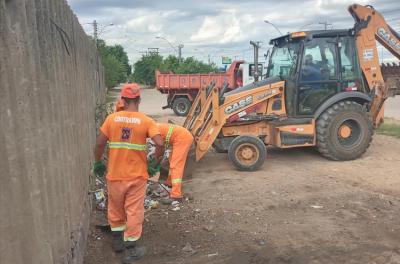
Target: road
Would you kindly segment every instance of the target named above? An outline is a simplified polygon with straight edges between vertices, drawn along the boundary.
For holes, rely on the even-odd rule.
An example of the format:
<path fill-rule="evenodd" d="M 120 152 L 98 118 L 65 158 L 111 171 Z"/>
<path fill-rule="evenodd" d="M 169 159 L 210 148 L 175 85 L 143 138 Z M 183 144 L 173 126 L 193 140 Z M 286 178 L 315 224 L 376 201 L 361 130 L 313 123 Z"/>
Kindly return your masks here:
<path fill-rule="evenodd" d="M 345 162 L 335 162 L 324 159 L 313 148 L 287 149 L 268 148 L 267 160 L 259 171 L 248 173 L 236 171 L 225 154 L 220 154 L 210 151 L 205 158 L 195 165 L 191 175 L 184 179 L 184 193 L 191 198 L 184 203 L 179 211 L 173 211 L 166 207 L 161 207 L 146 213 L 143 237 L 141 243 L 147 247 L 148 255 L 137 263 L 148 264 L 201 264 L 205 263 L 218 264 L 314 263 L 329 264 L 346 263 L 373 264 L 400 263 L 400 140 L 388 136 L 375 135 L 371 146 L 364 156 L 358 160 Z M 110 246 L 110 235 L 92 228 L 90 236 L 91 241 L 85 263 L 97 263 L 118 264 L 120 256 L 112 252 Z M 155 117 L 164 119 L 173 117 L 171 110 L 166 118 L 158 106 L 166 99 L 153 91 L 143 91 L 142 110 Z M 187 244 L 193 249 L 187 251 Z"/>

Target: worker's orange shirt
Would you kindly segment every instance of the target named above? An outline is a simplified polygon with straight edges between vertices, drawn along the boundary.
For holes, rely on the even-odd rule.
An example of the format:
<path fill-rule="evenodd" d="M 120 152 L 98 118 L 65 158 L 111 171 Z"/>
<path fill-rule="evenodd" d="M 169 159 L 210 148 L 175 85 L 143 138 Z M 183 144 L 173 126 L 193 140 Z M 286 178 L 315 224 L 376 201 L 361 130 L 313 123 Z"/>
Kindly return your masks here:
<path fill-rule="evenodd" d="M 192 134 L 185 128 L 181 126 L 177 125 L 170 124 L 166 123 L 157 123 L 158 126 L 160 134 L 162 137 L 165 143 L 166 143 L 166 137 L 168 133 L 170 126 L 173 126 L 173 129 L 172 134 L 170 138 L 169 144 L 172 145 L 180 138 L 185 138 L 192 137 Z"/>
<path fill-rule="evenodd" d="M 159 130 L 154 120 L 139 112 L 120 111 L 109 115 L 100 129 L 108 139 L 109 143 L 109 154 L 107 180 L 129 180 L 138 177 L 148 178 L 147 168 L 146 145 L 146 138 L 150 137 L 151 138 L 159 134 Z"/>

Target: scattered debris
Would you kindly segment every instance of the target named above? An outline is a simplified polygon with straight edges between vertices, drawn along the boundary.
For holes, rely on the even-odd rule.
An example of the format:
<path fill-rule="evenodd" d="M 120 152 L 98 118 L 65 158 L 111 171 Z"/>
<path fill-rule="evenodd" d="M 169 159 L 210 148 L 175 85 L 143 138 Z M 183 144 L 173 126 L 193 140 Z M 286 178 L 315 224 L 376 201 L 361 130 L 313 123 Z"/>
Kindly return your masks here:
<path fill-rule="evenodd" d="M 180 207 L 178 206 L 174 207 L 170 210 L 175 211 L 179 211 L 180 209 Z"/>
<path fill-rule="evenodd" d="M 312 205 L 309 207 L 316 209 L 321 209 L 324 207 L 320 205 Z"/>
<path fill-rule="evenodd" d="M 261 246 L 266 245 L 266 241 L 262 239 L 258 241 L 258 244 Z"/>
<path fill-rule="evenodd" d="M 211 257 L 218 256 L 218 252 L 210 254 L 206 255 L 209 257 Z"/>
<path fill-rule="evenodd" d="M 106 204 L 106 198 L 104 189 L 101 188 L 101 189 L 96 190 L 94 193 L 96 201 L 96 208 L 101 211 L 105 211 L 107 207 Z"/>
<path fill-rule="evenodd" d="M 154 200 L 149 196 L 147 196 L 144 201 L 144 206 L 146 210 L 149 210 L 158 208 L 159 204 L 159 202 L 155 200 Z"/>
<path fill-rule="evenodd" d="M 203 227 L 204 230 L 209 231 L 209 232 L 213 230 L 215 228 L 211 225 L 207 225 Z"/>
<path fill-rule="evenodd" d="M 190 243 L 188 241 L 186 244 L 182 249 L 182 251 L 189 253 L 193 253 L 192 254 L 196 252 L 192 247 Z"/>

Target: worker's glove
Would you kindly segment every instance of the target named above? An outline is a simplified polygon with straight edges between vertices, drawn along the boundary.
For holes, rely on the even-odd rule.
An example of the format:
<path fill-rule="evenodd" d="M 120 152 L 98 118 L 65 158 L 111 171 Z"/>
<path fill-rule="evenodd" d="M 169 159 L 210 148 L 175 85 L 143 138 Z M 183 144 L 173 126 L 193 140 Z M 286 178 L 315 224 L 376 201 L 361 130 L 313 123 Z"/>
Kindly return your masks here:
<path fill-rule="evenodd" d="M 156 159 L 152 158 L 154 157 L 149 157 L 148 162 L 148 173 L 150 176 L 151 177 L 155 175 L 159 172 L 161 167 L 159 163 L 158 165 Z"/>
<path fill-rule="evenodd" d="M 100 160 L 100 161 L 95 162 L 93 165 L 93 166 L 92 170 L 95 176 L 98 177 L 103 177 L 105 172 L 107 169 L 107 168 L 103 161 Z"/>

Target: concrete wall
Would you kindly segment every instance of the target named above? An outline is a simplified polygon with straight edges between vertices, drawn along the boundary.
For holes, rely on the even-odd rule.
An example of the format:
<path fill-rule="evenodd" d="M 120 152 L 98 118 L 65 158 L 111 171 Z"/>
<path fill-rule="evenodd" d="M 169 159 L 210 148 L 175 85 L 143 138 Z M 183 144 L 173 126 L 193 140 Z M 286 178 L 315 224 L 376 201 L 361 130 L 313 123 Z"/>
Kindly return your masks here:
<path fill-rule="evenodd" d="M 76 17 L 64 0 L 0 0 L 0 264 L 13 264 L 82 263 L 88 227 L 90 205 L 88 192 L 90 165 L 95 137 L 95 108 L 96 100 L 105 91 L 103 73 L 94 43 L 83 31 Z"/>

